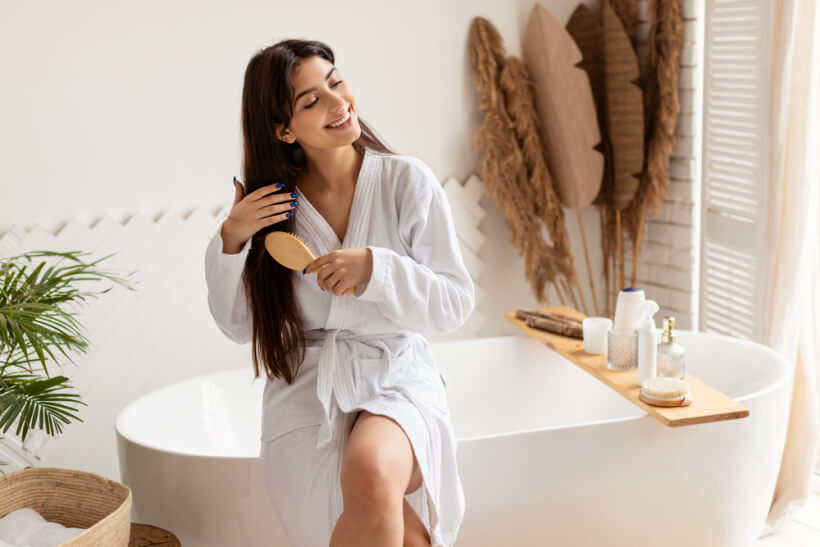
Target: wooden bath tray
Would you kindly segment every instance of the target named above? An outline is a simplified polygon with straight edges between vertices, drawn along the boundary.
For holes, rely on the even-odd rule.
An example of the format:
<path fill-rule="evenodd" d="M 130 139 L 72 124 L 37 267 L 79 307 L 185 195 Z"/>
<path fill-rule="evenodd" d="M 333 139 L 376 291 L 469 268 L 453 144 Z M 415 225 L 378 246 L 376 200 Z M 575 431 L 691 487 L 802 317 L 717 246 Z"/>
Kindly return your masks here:
<path fill-rule="evenodd" d="M 607 368 L 607 355 L 590 355 L 583 350 L 583 340 L 563 336 L 528 327 L 525 321 L 516 318 L 515 311 L 505 312 L 505 317 L 529 336 L 545 344 L 603 382 L 662 423 L 668 426 L 674 427 L 744 418 L 749 415 L 749 410 L 744 406 L 699 380 L 687 372 L 685 378 L 690 387 L 690 394 L 693 401 L 691 405 L 679 407 L 659 407 L 646 404 L 639 397 L 638 370 L 618 371 Z M 583 314 L 569 307 L 555 307 L 540 309 L 583 319 Z"/>

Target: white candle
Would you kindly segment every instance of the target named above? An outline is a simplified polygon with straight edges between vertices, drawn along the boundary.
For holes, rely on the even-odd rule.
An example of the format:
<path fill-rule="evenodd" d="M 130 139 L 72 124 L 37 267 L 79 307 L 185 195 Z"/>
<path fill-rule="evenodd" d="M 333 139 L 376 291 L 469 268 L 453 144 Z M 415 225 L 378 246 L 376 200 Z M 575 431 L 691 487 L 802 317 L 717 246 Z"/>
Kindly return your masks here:
<path fill-rule="evenodd" d="M 593 354 L 602 354 L 607 353 L 607 333 L 612 327 L 612 320 L 604 317 L 588 317 L 582 321 L 584 350 L 588 353 Z"/>

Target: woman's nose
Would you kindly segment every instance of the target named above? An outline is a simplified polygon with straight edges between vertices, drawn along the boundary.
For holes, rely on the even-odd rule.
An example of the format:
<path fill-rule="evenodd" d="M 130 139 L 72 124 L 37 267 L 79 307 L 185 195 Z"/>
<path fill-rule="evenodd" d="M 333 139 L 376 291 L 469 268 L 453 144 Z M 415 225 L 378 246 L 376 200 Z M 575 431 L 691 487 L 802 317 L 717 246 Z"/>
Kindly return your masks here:
<path fill-rule="evenodd" d="M 336 96 L 337 100 L 336 102 L 336 106 L 333 112 L 337 112 L 342 113 L 346 108 L 348 104 L 348 101 L 343 96 L 337 95 Z"/>

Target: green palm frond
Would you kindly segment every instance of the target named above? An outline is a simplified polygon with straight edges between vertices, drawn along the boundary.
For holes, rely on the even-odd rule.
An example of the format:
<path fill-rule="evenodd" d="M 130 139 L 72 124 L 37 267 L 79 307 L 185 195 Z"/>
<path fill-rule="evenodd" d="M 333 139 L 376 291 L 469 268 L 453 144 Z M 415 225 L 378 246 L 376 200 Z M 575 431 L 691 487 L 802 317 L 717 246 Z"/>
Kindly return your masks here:
<path fill-rule="evenodd" d="M 37 375 L 19 372 L 0 376 L 0 428 L 5 434 L 17 418 L 20 418 L 15 433 L 24 441 L 29 430 L 35 427 L 45 430 L 50 436 L 62 432 L 63 424 L 68 424 L 72 418 L 79 421 L 84 421 L 72 412 L 77 412 L 76 405 L 87 405 L 79 399 L 79 394 L 64 392 L 71 388 L 68 377 L 60 376 L 45 379 Z"/>
<path fill-rule="evenodd" d="M 128 289 L 133 290 L 125 276 L 98 268 L 97 264 L 112 255 L 87 263 L 79 258 L 84 254 L 78 251 L 67 252 L 33 251 L 2 260 L 0 264 L 0 340 L 1 344 L 0 354 L 6 357 L 5 362 L 17 350 L 21 351 L 31 372 L 31 361 L 36 358 L 44 368 L 48 376 L 47 359 L 56 360 L 55 349 L 72 362 L 69 350 L 83 353 L 87 351 L 89 342 L 81 332 L 82 327 L 72 314 L 76 311 L 69 308 L 91 297 L 96 297 L 109 291 L 112 287 L 94 291 L 80 290 L 77 286 L 80 282 L 109 280 Z M 32 267 L 33 258 L 59 258 L 56 264 L 48 265 L 47 261 L 41 261 Z M 5 369 L 6 364 L 0 362 L 0 372 Z M 66 265 L 60 265 L 65 260 L 70 262 Z"/>
<path fill-rule="evenodd" d="M 80 289 L 84 283 L 108 280 L 129 290 L 135 290 L 127 279 L 134 271 L 124 275 L 97 267 L 110 254 L 90 263 L 80 258 L 88 253 L 79 252 L 32 251 L 7 258 L 0 258 L 0 429 L 5 433 L 17 421 L 16 433 L 24 441 L 29 430 L 37 427 L 52 435 L 62 432 L 63 425 L 73 419 L 82 421 L 77 415 L 78 405 L 85 405 L 72 390 L 65 376 L 50 377 L 47 366 L 48 361 L 60 364 L 57 358 L 61 355 L 73 363 L 72 353 L 87 353 L 90 341 L 83 335 L 83 326 L 75 317 L 79 305 L 86 300 L 109 292 L 113 287 L 97 290 Z M 45 377 L 37 373 L 43 370 Z M 34 368 L 35 363 L 43 368 Z"/>

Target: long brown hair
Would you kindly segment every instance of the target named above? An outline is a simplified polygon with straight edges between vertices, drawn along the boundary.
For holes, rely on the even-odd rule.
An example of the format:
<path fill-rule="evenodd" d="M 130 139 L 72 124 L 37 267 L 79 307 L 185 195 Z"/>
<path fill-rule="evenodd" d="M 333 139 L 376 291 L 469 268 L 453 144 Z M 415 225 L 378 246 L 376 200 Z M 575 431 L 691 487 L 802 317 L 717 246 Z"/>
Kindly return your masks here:
<path fill-rule="evenodd" d="M 280 124 L 289 125 L 292 116 L 293 72 L 303 59 L 318 55 L 335 65 L 334 55 L 330 47 L 321 42 L 288 39 L 261 50 L 251 58 L 245 72 L 242 98 L 243 164 L 246 195 L 263 186 L 275 183 L 285 183 L 284 192 L 294 192 L 300 174 L 307 168 L 304 152 L 298 142 L 287 143 L 276 138 L 275 127 Z M 252 347 L 254 378 L 259 377 L 261 365 L 269 379 L 284 378 L 288 384 L 292 383 L 304 358 L 305 348 L 302 322 L 297 310 L 291 271 L 274 261 L 264 247 L 264 237 L 271 231 L 294 231 L 296 212 L 293 217 L 262 229 L 252 236 L 243 274 L 243 281 L 252 313 Z M 363 120 L 359 119 L 362 134 L 352 145 L 361 154 L 367 149 L 394 155 Z"/>

